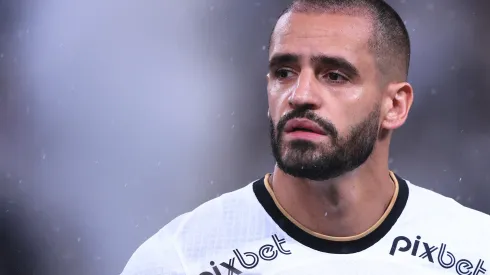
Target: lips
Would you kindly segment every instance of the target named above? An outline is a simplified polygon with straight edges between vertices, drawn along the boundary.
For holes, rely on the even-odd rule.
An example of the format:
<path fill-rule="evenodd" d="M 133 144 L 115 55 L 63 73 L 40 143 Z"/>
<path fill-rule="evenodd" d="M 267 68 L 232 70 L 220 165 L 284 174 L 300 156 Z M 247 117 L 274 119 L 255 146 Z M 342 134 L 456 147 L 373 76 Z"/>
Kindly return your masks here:
<path fill-rule="evenodd" d="M 326 132 L 317 124 L 307 119 L 292 119 L 286 123 L 284 130 L 286 133 L 303 132 L 308 132 L 321 135 L 326 135 Z"/>

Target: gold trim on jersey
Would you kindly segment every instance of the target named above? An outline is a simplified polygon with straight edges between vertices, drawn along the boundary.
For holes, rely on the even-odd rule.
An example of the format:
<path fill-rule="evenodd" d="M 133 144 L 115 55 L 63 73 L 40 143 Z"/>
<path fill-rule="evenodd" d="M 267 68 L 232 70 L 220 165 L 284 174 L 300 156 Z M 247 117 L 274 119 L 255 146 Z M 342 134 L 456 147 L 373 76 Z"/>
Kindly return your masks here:
<path fill-rule="evenodd" d="M 316 237 L 332 241 L 352 241 L 360 239 L 366 236 L 372 232 L 382 224 L 388 215 L 391 211 L 395 203 L 398 196 L 399 190 L 399 185 L 398 181 L 396 177 L 392 171 L 389 172 L 390 177 L 394 183 L 395 189 L 393 196 L 387 208 L 379 220 L 372 226 L 365 231 L 359 234 L 353 236 L 343 237 L 338 237 L 330 236 L 323 234 L 315 232 L 307 228 L 294 219 L 279 203 L 269 182 L 270 174 L 267 174 L 264 179 L 264 183 L 266 188 L 274 202 L 283 215 L 287 218 L 298 227 L 307 233 Z"/>

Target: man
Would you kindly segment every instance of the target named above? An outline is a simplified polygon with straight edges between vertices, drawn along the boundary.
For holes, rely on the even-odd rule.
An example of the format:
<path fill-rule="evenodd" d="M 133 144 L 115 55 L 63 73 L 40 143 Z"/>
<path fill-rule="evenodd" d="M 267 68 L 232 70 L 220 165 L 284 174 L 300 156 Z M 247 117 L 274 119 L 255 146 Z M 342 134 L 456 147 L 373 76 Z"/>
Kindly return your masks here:
<path fill-rule="evenodd" d="M 176 218 L 142 245 L 131 257 L 122 275 L 159 275 L 182 274 L 193 275 L 272 274 L 486 274 L 490 259 L 490 218 L 482 213 L 463 207 L 453 200 L 416 186 L 389 171 L 388 165 L 389 145 L 393 131 L 404 124 L 413 101 L 413 90 L 407 80 L 410 51 L 408 32 L 398 14 L 382 0 L 296 0 L 280 17 L 271 36 L 268 81 L 268 95 L 272 150 L 277 163 L 273 172 L 241 189 L 205 203 L 193 211 Z"/>

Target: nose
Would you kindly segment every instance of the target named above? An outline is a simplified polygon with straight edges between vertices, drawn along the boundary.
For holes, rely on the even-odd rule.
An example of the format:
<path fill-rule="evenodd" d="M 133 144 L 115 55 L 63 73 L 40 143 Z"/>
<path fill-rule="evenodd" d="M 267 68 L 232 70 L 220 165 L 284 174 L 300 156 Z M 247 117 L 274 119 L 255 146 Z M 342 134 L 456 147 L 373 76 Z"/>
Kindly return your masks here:
<path fill-rule="evenodd" d="M 316 109 L 320 108 L 321 103 L 321 99 L 318 93 L 317 80 L 314 73 L 309 71 L 302 71 L 297 79 L 296 85 L 295 85 L 290 94 L 288 100 L 290 107 L 294 109 L 301 108 Z"/>

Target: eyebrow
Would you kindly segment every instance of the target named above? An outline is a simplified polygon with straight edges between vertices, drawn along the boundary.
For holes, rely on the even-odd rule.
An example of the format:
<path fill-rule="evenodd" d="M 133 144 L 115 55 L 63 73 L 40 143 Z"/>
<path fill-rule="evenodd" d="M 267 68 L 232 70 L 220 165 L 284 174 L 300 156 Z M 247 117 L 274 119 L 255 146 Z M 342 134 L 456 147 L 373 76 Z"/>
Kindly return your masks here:
<path fill-rule="evenodd" d="M 310 63 L 314 65 L 321 65 L 327 67 L 331 67 L 336 68 L 344 72 L 350 76 L 354 78 L 359 76 L 360 74 L 358 70 L 353 64 L 342 57 L 322 55 L 315 55 L 310 58 Z M 294 64 L 298 64 L 302 58 L 302 56 L 294 54 L 287 53 L 283 54 L 277 54 L 271 57 L 269 64 L 269 69 L 273 69 L 282 66 Z"/>
<path fill-rule="evenodd" d="M 272 57 L 269 62 L 269 69 L 272 69 L 281 66 L 290 64 L 299 63 L 300 57 L 299 55 L 291 54 L 277 54 L 273 56 Z"/>
<path fill-rule="evenodd" d="M 342 71 L 349 75 L 350 77 L 355 78 L 360 76 L 358 75 L 360 75 L 358 70 L 353 64 L 342 57 L 329 56 L 323 55 L 319 55 L 317 56 L 313 56 L 310 61 L 314 64 L 320 64 L 326 67 L 330 67 L 337 68 Z"/>

